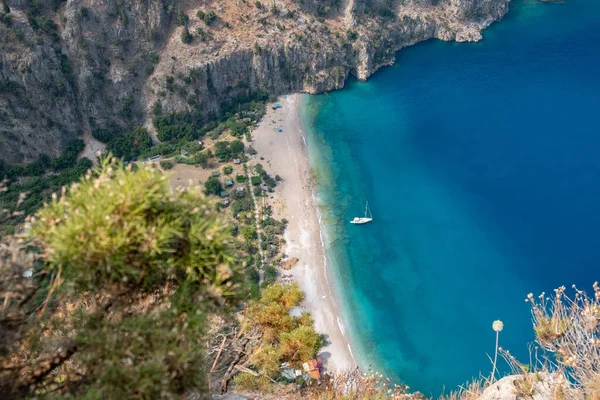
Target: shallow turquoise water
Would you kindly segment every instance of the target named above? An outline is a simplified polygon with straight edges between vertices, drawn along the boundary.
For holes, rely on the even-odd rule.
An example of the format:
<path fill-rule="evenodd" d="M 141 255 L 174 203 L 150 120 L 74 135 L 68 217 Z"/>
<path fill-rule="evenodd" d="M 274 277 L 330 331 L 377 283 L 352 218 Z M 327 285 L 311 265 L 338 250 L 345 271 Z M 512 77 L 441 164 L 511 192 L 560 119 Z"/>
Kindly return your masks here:
<path fill-rule="evenodd" d="M 491 366 L 486 354 L 494 355 L 494 334 L 490 325 L 497 318 L 506 324 L 500 338 L 501 345 L 527 362 L 527 345 L 533 338 L 528 308 L 524 300 L 528 292 L 552 291 L 556 286 L 576 284 L 589 288 L 598 275 L 600 232 L 600 130 L 598 120 L 600 101 L 600 2 L 593 0 L 568 0 L 564 5 L 515 0 L 507 17 L 484 32 L 484 41 L 473 45 L 430 41 L 399 52 L 396 65 L 382 70 L 364 84 L 352 80 L 344 90 L 325 95 L 307 97 L 302 113 L 308 129 L 310 159 L 317 176 L 329 257 L 345 309 L 344 322 L 349 326 L 355 351 L 365 363 L 430 395 L 450 390 L 479 373 L 490 374 Z M 366 226 L 352 226 L 347 221 L 361 214 L 368 199 L 376 221 Z"/>

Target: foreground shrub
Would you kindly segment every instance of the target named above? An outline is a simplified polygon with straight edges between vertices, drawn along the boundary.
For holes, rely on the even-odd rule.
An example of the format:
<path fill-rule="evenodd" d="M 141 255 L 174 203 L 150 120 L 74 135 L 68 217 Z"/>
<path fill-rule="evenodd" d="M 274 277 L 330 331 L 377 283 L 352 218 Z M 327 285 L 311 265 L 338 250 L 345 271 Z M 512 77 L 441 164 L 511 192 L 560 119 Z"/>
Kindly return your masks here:
<path fill-rule="evenodd" d="M 572 388 L 581 393 L 585 398 L 594 399 L 600 399 L 600 287 L 596 281 L 593 286 L 593 292 L 592 297 L 573 286 L 574 295 L 568 296 L 564 286 L 556 289 L 554 296 L 547 296 L 543 293 L 536 299 L 531 293 L 526 300 L 531 304 L 534 328 L 537 343 L 547 352 L 555 357 L 542 357 L 542 365 L 538 365 L 539 369 L 548 370 L 564 374 L 563 382 L 572 382 Z"/>
<path fill-rule="evenodd" d="M 41 250 L 36 264 L 22 248 L 9 257 L 0 257 L 0 329 L 5 337 L 0 343 L 0 391 L 5 399 L 50 395 L 114 399 L 178 398 L 190 392 L 207 392 L 203 339 L 206 312 L 222 312 L 223 306 L 237 300 L 241 293 L 240 275 L 231 249 L 232 243 L 228 231 L 197 188 L 172 193 L 166 176 L 148 166 L 134 171 L 115 161 L 104 160 L 101 165 L 42 209 L 32 218 L 27 240 Z M 33 278 L 25 278 L 24 271 L 33 268 Z M 26 261 L 6 263 L 7 258 Z"/>

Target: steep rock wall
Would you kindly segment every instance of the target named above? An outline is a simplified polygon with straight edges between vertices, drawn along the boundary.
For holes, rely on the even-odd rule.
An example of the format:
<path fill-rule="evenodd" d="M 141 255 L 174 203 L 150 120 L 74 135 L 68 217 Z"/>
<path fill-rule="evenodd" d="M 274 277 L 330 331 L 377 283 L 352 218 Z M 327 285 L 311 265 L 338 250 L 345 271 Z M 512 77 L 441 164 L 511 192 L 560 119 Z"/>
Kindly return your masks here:
<path fill-rule="evenodd" d="M 350 73 L 364 80 L 382 66 L 394 63 L 395 51 L 426 39 L 473 41 L 481 39 L 481 31 L 506 13 L 510 0 L 344 0 L 327 2 L 278 0 L 274 9 L 271 2 L 258 3 L 233 0 L 206 0 L 202 2 L 165 0 L 68 0 L 64 4 L 53 0 L 12 0 L 11 7 L 12 24 L 0 24 L 0 159 L 12 164 L 32 161 L 41 153 L 56 155 L 67 142 L 89 131 L 104 140 L 142 123 L 151 128 L 152 108 L 159 104 L 164 112 L 194 111 L 203 115 L 218 114 L 223 107 L 264 92 L 275 95 L 297 91 L 313 93 L 340 89 Z M 216 21 L 207 23 L 195 14 L 199 11 L 216 13 Z M 192 35 L 189 43 L 183 43 L 181 37 L 184 28 Z M 36 12 L 37 27 L 32 27 L 32 9 Z M 47 23 L 48 18 L 54 22 L 56 29 Z M 328 9 L 318 8 L 323 4 L 331 5 Z"/>
<path fill-rule="evenodd" d="M 12 22 L 10 26 L 0 23 L 0 159 L 10 164 L 17 164 L 32 160 L 42 153 L 54 156 L 58 155 L 63 143 L 78 136 L 81 132 L 80 122 L 81 118 L 77 105 L 77 95 L 69 69 L 68 62 L 60 50 L 55 49 L 51 38 L 39 34 L 32 29 L 23 11 L 14 7 L 11 12 Z"/>

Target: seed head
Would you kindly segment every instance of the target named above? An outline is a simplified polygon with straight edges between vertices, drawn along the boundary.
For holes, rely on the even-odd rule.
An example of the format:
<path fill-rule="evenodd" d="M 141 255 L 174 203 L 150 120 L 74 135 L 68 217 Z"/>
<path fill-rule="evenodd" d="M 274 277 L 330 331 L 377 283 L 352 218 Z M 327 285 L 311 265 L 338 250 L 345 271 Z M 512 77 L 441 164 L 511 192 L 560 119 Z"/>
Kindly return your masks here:
<path fill-rule="evenodd" d="M 494 331 L 499 332 L 503 330 L 503 326 L 504 326 L 502 321 L 500 320 L 496 320 L 495 322 L 494 320 L 492 327 Z"/>

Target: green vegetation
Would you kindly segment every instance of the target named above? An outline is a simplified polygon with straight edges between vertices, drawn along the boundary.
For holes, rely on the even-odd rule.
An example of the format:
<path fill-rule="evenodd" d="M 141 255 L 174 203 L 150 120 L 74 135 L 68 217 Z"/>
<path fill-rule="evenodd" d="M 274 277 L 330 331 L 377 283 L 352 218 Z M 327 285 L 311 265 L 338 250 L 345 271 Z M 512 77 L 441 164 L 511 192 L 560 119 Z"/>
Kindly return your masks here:
<path fill-rule="evenodd" d="M 269 285 L 275 282 L 277 278 L 277 272 L 276 268 L 270 265 L 265 267 L 264 272 L 264 281 L 266 285 Z"/>
<path fill-rule="evenodd" d="M 188 18 L 188 17 L 185 13 L 182 8 L 178 6 L 176 12 L 176 25 L 179 26 L 185 26 L 187 22 Z"/>
<path fill-rule="evenodd" d="M 240 183 L 244 183 L 247 182 L 248 178 L 246 175 L 237 174 L 235 178 L 236 182 Z"/>
<path fill-rule="evenodd" d="M 247 194 L 242 197 L 238 198 L 233 202 L 232 209 L 233 214 L 236 215 L 242 212 L 248 212 L 253 210 L 254 208 L 254 203 L 250 195 L 248 194 Z"/>
<path fill-rule="evenodd" d="M 239 386 L 250 389 L 257 387 L 266 388 L 261 377 L 274 378 L 278 375 L 281 363 L 288 362 L 292 366 L 298 368 L 305 361 L 314 357 L 325 343 L 325 338 L 314 330 L 312 319 L 306 312 L 299 317 L 294 317 L 289 314 L 291 308 L 296 306 L 303 300 L 303 293 L 296 284 L 285 285 L 280 283 L 275 283 L 266 287 L 262 293 L 260 300 L 251 302 L 244 314 L 246 318 L 247 329 L 258 332 L 260 336 L 260 341 L 249 358 L 249 363 L 260 376 L 255 376 L 247 373 L 238 375 L 233 383 Z"/>
<path fill-rule="evenodd" d="M 0 227 L 4 227 L 3 231 L 10 227 L 23 222 L 26 216 L 32 214 L 42 206 L 44 202 L 50 200 L 52 193 L 58 193 L 62 187 L 75 181 L 85 174 L 92 165 L 91 161 L 87 158 L 83 158 L 70 167 L 62 169 L 58 174 L 50 174 L 46 176 L 39 176 L 7 184 L 0 184 L 0 218 Z"/>
<path fill-rule="evenodd" d="M 227 175 L 230 175 L 233 171 L 233 167 L 228 165 L 224 167 L 223 168 L 223 173 Z"/>
<path fill-rule="evenodd" d="M 74 181 L 86 172 L 91 166 L 91 161 L 86 158 L 77 161 L 77 157 L 84 147 L 83 140 L 75 140 L 68 143 L 62 155 L 52 160 L 44 154 L 40 155 L 37 161 L 27 165 L 6 167 L 0 161 L 0 178 L 15 179 L 19 177 L 31 176 L 34 178 L 17 181 L 12 181 L 0 184 L 0 210 L 5 210 L 0 213 L 0 226 L 13 226 L 23 221 L 25 216 L 35 212 L 52 193 L 59 191 L 61 187 Z M 56 174 L 49 174 L 52 170 Z"/>
<path fill-rule="evenodd" d="M 184 25 L 181 35 L 181 41 L 184 43 L 188 44 L 192 42 L 193 37 L 189 31 L 187 25 Z"/>
<path fill-rule="evenodd" d="M 147 167 L 134 171 L 104 159 L 102 166 L 64 194 L 60 200 L 55 199 L 37 214 L 29 234 L 30 244 L 39 247 L 34 278 L 23 278 L 23 272 L 34 264 L 34 256 L 17 247 L 3 248 L 0 260 L 0 291 L 4 306 L 1 310 L 0 358 L 4 366 L 13 352 L 19 368 L 1 370 L 0 389 L 5 399 L 37 397 L 114 398 L 179 398 L 191 392 L 207 393 L 204 340 L 199 340 L 206 332 L 206 313 L 224 313 L 224 305 L 237 303 L 241 292 L 241 277 L 231 247 L 231 238 L 209 204 L 194 191 L 170 192 L 167 177 Z"/>
<path fill-rule="evenodd" d="M 127 96 L 123 99 L 122 108 L 120 114 L 122 118 L 127 119 L 131 119 L 133 115 L 133 105 L 134 101 L 132 97 L 131 96 Z"/>
<path fill-rule="evenodd" d="M 174 164 L 170 161 L 166 160 L 162 160 L 164 161 L 160 161 L 160 167 L 165 170 L 168 170 L 173 168 Z"/>
<path fill-rule="evenodd" d="M 351 29 L 347 30 L 346 35 L 349 41 L 355 41 L 358 37 L 358 32 L 354 30 L 349 30 Z"/>
<path fill-rule="evenodd" d="M 212 11 L 210 11 L 204 15 L 203 20 L 207 25 L 210 25 L 216 18 L 217 17 L 215 12 L 211 10 Z"/>
<path fill-rule="evenodd" d="M 220 180 L 216 177 L 211 176 L 207 180 L 204 185 L 205 187 L 205 194 L 210 195 L 219 195 L 223 190 L 222 184 L 221 184 Z"/>
<path fill-rule="evenodd" d="M 207 13 L 202 10 L 199 10 L 196 15 L 201 20 L 207 25 L 210 25 L 217 17 L 215 12 L 214 11 L 210 11 Z"/>
<path fill-rule="evenodd" d="M 145 128 L 141 127 L 136 127 L 131 131 L 121 136 L 118 136 L 110 140 L 107 144 L 107 149 L 113 153 L 117 157 L 122 158 L 127 161 L 138 159 L 140 155 L 152 147 L 152 141 L 149 134 Z"/>
<path fill-rule="evenodd" d="M 175 162 L 178 163 L 190 165 L 200 165 L 205 168 L 209 167 L 209 162 L 210 156 L 208 151 L 202 151 L 204 152 L 199 152 L 193 155 L 188 157 L 180 156 L 175 156 Z"/>
<path fill-rule="evenodd" d="M 242 141 L 236 139 L 230 142 L 226 141 L 220 141 L 215 143 L 215 148 L 214 153 L 215 157 L 221 161 L 229 161 L 235 158 L 240 158 L 244 151 L 244 145 Z"/>

